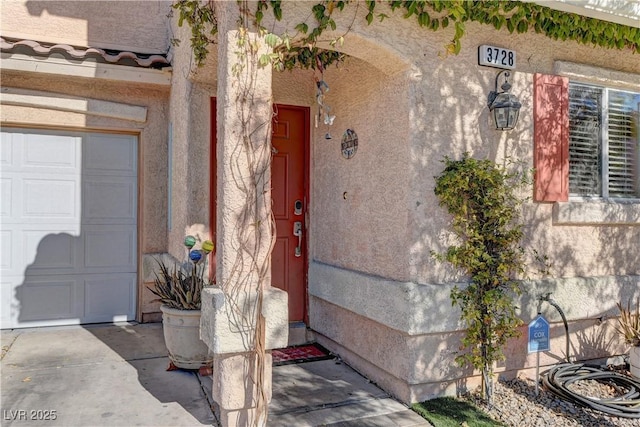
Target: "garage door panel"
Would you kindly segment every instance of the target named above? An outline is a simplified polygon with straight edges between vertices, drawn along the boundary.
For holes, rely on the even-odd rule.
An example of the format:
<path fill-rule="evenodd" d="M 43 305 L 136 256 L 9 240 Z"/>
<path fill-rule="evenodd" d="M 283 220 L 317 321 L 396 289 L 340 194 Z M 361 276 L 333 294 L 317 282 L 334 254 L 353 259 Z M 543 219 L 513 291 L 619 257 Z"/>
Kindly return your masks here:
<path fill-rule="evenodd" d="M 83 243 L 78 237 L 78 230 L 70 229 L 65 230 L 45 228 L 43 229 L 27 229 L 22 232 L 23 238 L 23 260 L 30 262 L 27 266 L 27 273 L 36 274 L 69 274 L 77 270 L 78 256 L 82 249 L 77 246 Z"/>
<path fill-rule="evenodd" d="M 11 325 L 15 317 L 17 302 L 14 296 L 15 292 L 16 284 L 12 277 L 2 274 L 0 277 L 0 296 L 2 303 L 2 308 L 0 311 L 0 321 L 3 328 L 7 325 Z"/>
<path fill-rule="evenodd" d="M 18 302 L 18 318 L 20 322 L 27 322 L 49 320 L 76 319 L 78 321 L 84 317 L 83 281 L 76 276 L 65 276 L 54 279 L 47 277 L 27 277 L 25 281 L 15 289 Z"/>
<path fill-rule="evenodd" d="M 33 178 L 23 179 L 22 188 L 23 201 L 22 216 L 34 219 L 34 220 L 59 219 L 71 221 L 75 221 L 79 220 L 79 202 L 78 179 L 56 179 L 52 177 L 44 176 L 37 179 Z"/>
<path fill-rule="evenodd" d="M 36 169 L 43 171 L 50 171 L 53 169 L 60 173 L 72 173 L 80 169 L 80 164 L 81 158 L 80 147 L 81 137 L 77 136 L 69 136 L 57 134 L 50 134 L 50 135 L 38 133 L 39 134 L 26 134 L 22 145 L 23 149 L 22 167 L 26 171 L 30 171 Z"/>
<path fill-rule="evenodd" d="M 136 278 L 136 274 L 113 274 L 109 275 L 95 275 L 85 281 L 85 302 L 86 306 L 85 317 L 85 322 L 96 322 L 125 321 L 131 318 L 134 312 L 134 295 L 131 293 L 134 288 Z"/>
<path fill-rule="evenodd" d="M 10 230 L 1 230 L 0 233 L 0 270 L 5 274 L 9 273 L 13 267 L 13 235 L 14 233 Z"/>
<path fill-rule="evenodd" d="M 0 257 L 0 270 L 3 275 L 22 276 L 26 274 L 70 274 L 79 271 L 78 263 L 83 253 L 82 245 L 84 241 L 79 238 L 80 232 L 80 226 L 64 228 L 54 224 L 13 224 L 0 230 L 0 234 L 2 238 Z"/>
<path fill-rule="evenodd" d="M 0 179 L 0 218 L 4 221 L 5 219 L 9 219 L 12 215 L 12 208 L 13 204 L 12 200 L 13 194 L 13 186 L 14 180 L 11 178 L 4 179 Z"/>
<path fill-rule="evenodd" d="M 85 141 L 85 158 L 84 172 L 88 174 L 95 175 L 135 176 L 137 159 L 135 139 L 127 135 L 117 135 L 89 134 Z"/>
<path fill-rule="evenodd" d="M 0 164 L 5 172 L 37 173 L 78 174 L 82 166 L 82 139 L 80 134 L 68 135 L 59 133 L 44 134 L 40 131 L 18 130 L 8 130 L 4 127 L 2 134 L 0 156 Z"/>
<path fill-rule="evenodd" d="M 136 264 L 136 237 L 135 228 L 128 226 L 114 227 L 116 226 L 86 226 L 83 233 L 84 239 L 84 266 L 86 271 L 90 273 L 105 272 L 134 272 Z"/>
<path fill-rule="evenodd" d="M 0 166 L 5 170 L 6 170 L 13 166 L 14 158 L 13 152 L 14 142 L 14 138 L 13 134 L 2 132 L 0 139 Z"/>
<path fill-rule="evenodd" d="M 107 177 L 88 177 L 84 179 L 83 192 L 83 223 L 90 224 L 135 224 L 136 218 L 136 199 L 137 185 L 129 178 Z"/>

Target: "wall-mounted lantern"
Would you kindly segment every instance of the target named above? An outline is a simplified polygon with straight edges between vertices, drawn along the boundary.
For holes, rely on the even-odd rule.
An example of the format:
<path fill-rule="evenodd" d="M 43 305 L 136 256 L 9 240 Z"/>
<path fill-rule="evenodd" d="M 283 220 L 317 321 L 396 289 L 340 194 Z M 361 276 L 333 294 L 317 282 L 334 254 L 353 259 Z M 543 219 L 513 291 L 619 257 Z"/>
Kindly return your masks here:
<path fill-rule="evenodd" d="M 503 70 L 496 75 L 495 84 L 495 90 L 490 92 L 488 99 L 488 107 L 493 116 L 496 129 L 501 130 L 510 130 L 514 128 L 518 120 L 521 104 L 516 96 L 509 93 L 511 86 L 508 80 L 510 73 L 508 70 Z M 498 92 L 498 80 L 502 74 L 504 82 L 501 86 L 502 92 Z"/>

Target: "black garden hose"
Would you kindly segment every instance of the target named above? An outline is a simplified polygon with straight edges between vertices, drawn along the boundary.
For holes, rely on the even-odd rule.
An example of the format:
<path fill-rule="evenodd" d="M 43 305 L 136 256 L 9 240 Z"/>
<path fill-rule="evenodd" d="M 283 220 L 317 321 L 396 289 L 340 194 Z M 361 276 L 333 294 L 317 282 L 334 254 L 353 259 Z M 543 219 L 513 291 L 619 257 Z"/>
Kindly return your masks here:
<path fill-rule="evenodd" d="M 575 404 L 586 407 L 614 416 L 626 418 L 635 418 L 640 419 L 640 380 L 633 377 L 583 364 L 561 363 L 546 371 L 541 374 L 541 379 L 545 388 L 562 398 Z M 600 399 L 579 394 L 572 391 L 567 387 L 574 383 L 588 380 L 594 380 L 609 385 L 622 394 L 613 398 Z"/>
<path fill-rule="evenodd" d="M 568 323 L 565 315 L 563 311 L 559 305 L 550 297 L 552 293 L 548 293 L 543 296 L 539 297 L 538 310 L 538 315 L 542 314 L 541 313 L 541 305 L 543 301 L 546 301 L 556 309 L 562 318 L 565 330 L 566 342 L 566 353 L 565 355 L 567 362 L 570 362 L 570 345 L 569 336 Z"/>
<path fill-rule="evenodd" d="M 566 338 L 566 354 L 567 362 L 558 364 L 540 375 L 543 386 L 548 390 L 560 397 L 577 405 L 590 408 L 611 415 L 626 418 L 640 418 L 640 380 L 634 377 L 625 375 L 615 372 L 601 369 L 597 367 L 583 364 L 570 363 L 569 350 L 569 335 L 566 317 L 558 304 L 550 298 L 551 292 L 539 298 L 538 311 L 539 315 L 541 311 L 541 304 L 544 300 L 554 307 L 560 314 L 564 323 Z M 592 380 L 609 385 L 622 395 L 613 398 L 603 399 L 581 395 L 567 388 L 575 382 Z"/>

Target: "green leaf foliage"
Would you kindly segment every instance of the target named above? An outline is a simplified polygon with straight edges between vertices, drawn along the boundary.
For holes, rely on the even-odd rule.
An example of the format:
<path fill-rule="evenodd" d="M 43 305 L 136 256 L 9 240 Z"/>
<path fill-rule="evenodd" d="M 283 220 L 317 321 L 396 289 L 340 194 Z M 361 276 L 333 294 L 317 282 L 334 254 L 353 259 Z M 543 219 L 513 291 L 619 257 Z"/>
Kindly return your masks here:
<path fill-rule="evenodd" d="M 517 315 L 513 297 L 521 292 L 517 276 L 524 273 L 524 251 L 520 244 L 523 235 L 520 214 L 521 201 L 514 192 L 526 181 L 522 175 L 510 172 L 490 160 L 473 159 L 466 153 L 460 161 L 444 157 L 445 169 L 436 179 L 435 193 L 441 206 L 445 207 L 451 216 L 451 228 L 460 243 L 448 247 L 445 253 L 434 255 L 436 259 L 449 263 L 466 274 L 470 282 L 466 287 L 455 287 L 451 293 L 452 305 L 460 307 L 462 321 L 466 329 L 462 342 L 462 354 L 455 360 L 462 366 L 469 366 L 487 372 L 491 375 L 494 362 L 504 359 L 502 350 L 508 339 L 518 335 L 518 327 L 522 323 Z"/>
<path fill-rule="evenodd" d="M 214 37 L 217 33 L 217 22 L 214 9 L 208 4 L 202 3 L 198 0 L 179 0 L 174 3 L 172 7 L 178 11 L 178 25 L 182 26 L 185 21 L 191 29 L 191 39 L 190 37 L 191 48 L 198 66 L 204 65 L 208 52 L 208 45 L 214 42 Z"/>
<path fill-rule="evenodd" d="M 640 29 L 556 10 L 531 2 L 494 0 L 474 1 L 463 0 L 401 1 L 386 1 L 392 11 L 400 11 L 405 19 L 415 19 L 420 27 L 435 31 L 447 28 L 451 23 L 455 24 L 455 32 L 446 47 L 448 53 L 458 54 L 461 49 L 461 41 L 465 33 L 464 22 L 471 21 L 492 26 L 498 30 L 505 29 L 510 32 L 524 33 L 532 30 L 557 40 L 571 40 L 590 45 L 614 49 L 627 49 L 640 54 Z M 309 68 L 324 68 L 344 59 L 344 55 L 334 51 L 330 54 L 316 55 L 319 50 L 316 44 L 326 29 L 337 30 L 337 25 L 332 16 L 336 11 L 341 12 L 349 5 L 355 5 L 359 2 L 326 0 L 318 2 L 308 2 L 309 17 L 302 22 L 292 23 L 292 28 L 302 35 L 289 47 L 278 46 L 273 64 L 276 69 Z M 202 66 L 206 59 L 208 45 L 214 42 L 217 28 L 214 2 L 202 2 L 198 0 L 177 0 L 172 6 L 179 12 L 178 25 L 188 24 L 192 30 L 191 45 L 197 65 Z M 282 20 L 283 9 L 288 3 L 277 0 L 258 0 L 253 13 L 240 5 L 242 14 L 253 15 L 253 22 L 261 29 L 265 13 L 270 11 L 276 21 Z M 372 25 L 380 1 L 366 0 L 364 19 L 368 25 Z M 377 13 L 380 21 L 388 16 L 382 13 Z M 345 33 L 351 29 L 346 27 Z"/>

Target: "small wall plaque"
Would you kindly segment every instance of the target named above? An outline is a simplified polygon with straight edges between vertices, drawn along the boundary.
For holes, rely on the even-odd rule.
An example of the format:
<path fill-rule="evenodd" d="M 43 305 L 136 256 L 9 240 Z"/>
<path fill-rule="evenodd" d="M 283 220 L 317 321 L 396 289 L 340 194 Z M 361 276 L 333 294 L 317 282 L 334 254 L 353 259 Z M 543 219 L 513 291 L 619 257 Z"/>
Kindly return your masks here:
<path fill-rule="evenodd" d="M 347 129 L 344 133 L 342 137 L 341 148 L 343 157 L 349 159 L 353 157 L 356 153 L 358 146 L 358 137 L 355 131 L 351 129 Z"/>

